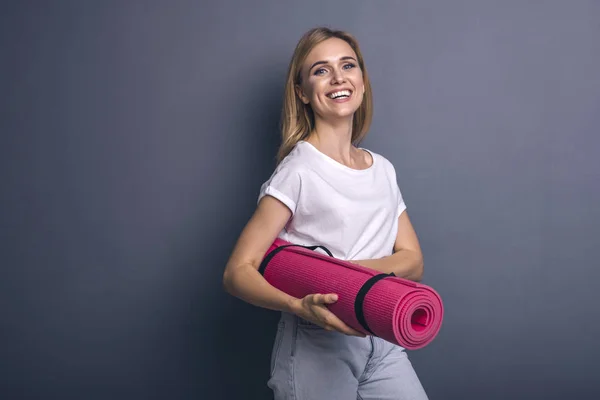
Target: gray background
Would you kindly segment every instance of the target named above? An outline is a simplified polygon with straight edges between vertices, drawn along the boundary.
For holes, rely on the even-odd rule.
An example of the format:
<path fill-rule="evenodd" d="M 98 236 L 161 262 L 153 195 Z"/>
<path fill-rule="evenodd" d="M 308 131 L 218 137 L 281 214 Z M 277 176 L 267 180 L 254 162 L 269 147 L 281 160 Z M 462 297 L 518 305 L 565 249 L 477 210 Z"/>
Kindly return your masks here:
<path fill-rule="evenodd" d="M 0 313 L 0 396 L 4 399 L 265 399 L 271 396 L 265 385 L 277 314 L 247 305 L 221 291 L 222 270 L 238 234 L 252 213 L 259 187 L 273 169 L 285 69 L 301 33 L 319 24 L 348 30 L 358 37 L 371 75 L 376 109 L 372 129 L 363 145 L 391 159 L 426 256 L 426 283 L 438 289 L 446 304 L 445 324 L 432 345 L 409 354 L 431 399 L 599 399 L 598 369 L 600 324 L 598 305 L 600 223 L 600 2 L 594 1 L 252 1 L 212 1 L 110 1 L 2 2 L 0 22 L 2 61 L 0 65 L 1 112 Z"/>

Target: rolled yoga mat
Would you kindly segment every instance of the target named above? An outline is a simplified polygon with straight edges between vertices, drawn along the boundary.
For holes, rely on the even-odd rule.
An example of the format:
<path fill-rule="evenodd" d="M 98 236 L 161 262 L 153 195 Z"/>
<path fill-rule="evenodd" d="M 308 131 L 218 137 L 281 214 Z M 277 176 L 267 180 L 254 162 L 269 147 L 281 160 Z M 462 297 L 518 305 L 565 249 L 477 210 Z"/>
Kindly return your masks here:
<path fill-rule="evenodd" d="M 435 290 L 426 285 L 384 273 L 333 257 L 328 249 L 322 246 L 303 246 L 276 239 L 263 258 L 259 271 L 271 285 L 294 297 L 301 298 L 307 295 L 319 293 L 323 294 L 334 293 L 338 295 L 337 302 L 327 305 L 328 309 L 349 326 L 365 334 L 376 336 L 410 350 L 419 349 L 429 344 L 437 335 L 441 327 L 443 316 L 443 306 L 441 298 Z M 315 251 L 319 248 L 324 250 L 328 255 Z"/>

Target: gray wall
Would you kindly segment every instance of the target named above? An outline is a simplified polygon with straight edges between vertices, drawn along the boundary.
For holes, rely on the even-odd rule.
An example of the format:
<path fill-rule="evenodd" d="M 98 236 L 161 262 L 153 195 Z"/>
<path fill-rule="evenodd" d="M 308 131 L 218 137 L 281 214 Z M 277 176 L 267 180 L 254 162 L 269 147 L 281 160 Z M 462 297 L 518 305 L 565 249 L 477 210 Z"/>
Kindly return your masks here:
<path fill-rule="evenodd" d="M 222 292 L 220 278 L 230 250 L 253 210 L 259 186 L 272 171 L 278 136 L 277 128 L 285 70 L 296 41 L 305 30 L 321 23 L 351 31 L 360 39 L 373 83 L 376 109 L 372 131 L 363 145 L 388 157 L 397 166 L 398 178 L 426 256 L 426 283 L 438 289 L 445 301 L 447 319 L 433 344 L 410 355 L 431 399 L 587 399 L 600 397 L 596 360 L 600 357 L 599 273 L 600 215 L 600 3 L 596 1 L 365 1 L 221 2 L 75 1 L 2 4 L 0 16 L 1 47 L 0 262 L 0 396 L 4 399 L 38 398 L 83 399 L 257 399 L 271 396 L 265 385 L 277 314 L 248 306 Z"/>

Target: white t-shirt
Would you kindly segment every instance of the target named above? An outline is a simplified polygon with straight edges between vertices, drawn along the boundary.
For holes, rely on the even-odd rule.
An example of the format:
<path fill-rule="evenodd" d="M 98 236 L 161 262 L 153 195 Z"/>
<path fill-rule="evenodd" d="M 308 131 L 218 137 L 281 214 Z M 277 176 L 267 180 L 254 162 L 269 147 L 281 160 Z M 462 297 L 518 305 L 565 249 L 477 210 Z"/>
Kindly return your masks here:
<path fill-rule="evenodd" d="M 271 176 L 261 187 L 258 202 L 264 195 L 271 195 L 283 203 L 292 211 L 292 217 L 277 237 L 292 243 L 304 245 L 323 245 L 331 251 L 334 257 L 345 260 L 371 259 L 384 257 L 393 253 L 393 246 L 397 235 L 398 217 L 407 209 L 397 182 L 395 168 L 385 157 L 366 149 L 372 155 L 373 163 L 369 168 L 361 170 L 352 169 L 334 160 L 306 141 L 300 141 L 280 163 Z"/>

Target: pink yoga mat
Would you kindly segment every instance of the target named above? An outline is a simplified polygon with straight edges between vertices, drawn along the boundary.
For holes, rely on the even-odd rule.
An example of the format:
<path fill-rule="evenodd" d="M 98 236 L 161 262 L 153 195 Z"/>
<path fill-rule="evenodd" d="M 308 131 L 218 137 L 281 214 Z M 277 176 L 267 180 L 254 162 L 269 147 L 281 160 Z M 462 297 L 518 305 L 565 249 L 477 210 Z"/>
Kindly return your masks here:
<path fill-rule="evenodd" d="M 327 249 L 320 246 L 307 247 L 292 244 L 277 238 L 265 255 L 260 270 L 266 280 L 275 287 L 294 297 L 301 298 L 309 294 L 322 293 L 336 293 L 339 301 L 327 306 L 331 311 L 349 326 L 368 335 L 376 336 L 410 350 L 419 349 L 429 344 L 437 335 L 441 327 L 443 316 L 443 305 L 439 294 L 429 286 L 374 270 L 318 252 L 315 248 L 320 247 L 329 253 Z"/>

